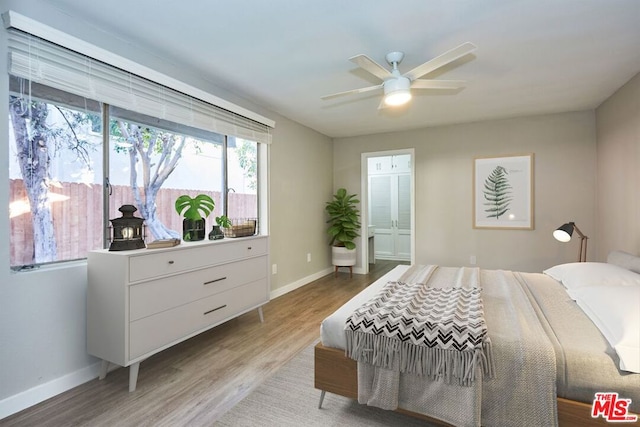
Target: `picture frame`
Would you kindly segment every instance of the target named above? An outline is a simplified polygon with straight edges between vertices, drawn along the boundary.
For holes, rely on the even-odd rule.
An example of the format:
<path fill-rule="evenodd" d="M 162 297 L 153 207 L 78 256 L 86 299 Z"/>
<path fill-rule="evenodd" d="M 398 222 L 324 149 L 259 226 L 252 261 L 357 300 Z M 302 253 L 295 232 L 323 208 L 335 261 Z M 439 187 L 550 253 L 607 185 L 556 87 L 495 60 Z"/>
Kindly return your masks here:
<path fill-rule="evenodd" d="M 513 155 L 498 157 L 478 157 L 474 159 L 473 184 L 473 229 L 501 229 L 534 230 L 534 153 L 520 155 Z"/>

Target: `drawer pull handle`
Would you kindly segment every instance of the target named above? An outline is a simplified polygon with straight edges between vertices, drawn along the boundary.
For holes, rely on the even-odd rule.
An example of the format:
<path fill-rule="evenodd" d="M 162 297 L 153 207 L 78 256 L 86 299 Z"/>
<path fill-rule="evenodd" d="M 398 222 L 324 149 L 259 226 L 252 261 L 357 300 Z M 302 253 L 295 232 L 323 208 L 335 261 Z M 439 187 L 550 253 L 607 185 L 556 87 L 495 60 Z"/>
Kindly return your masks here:
<path fill-rule="evenodd" d="M 206 285 L 220 281 L 227 279 L 226 275 L 225 277 L 218 278 L 210 281 L 204 282 L 204 285 Z"/>
<path fill-rule="evenodd" d="M 168 261 L 168 264 L 174 264 L 174 262 L 175 261 L 172 260 Z"/>
<path fill-rule="evenodd" d="M 250 246 L 249 245 L 248 250 L 251 250 L 253 248 Z"/>
<path fill-rule="evenodd" d="M 226 304 L 221 306 L 205 312 L 204 311 L 203 315 L 206 315 L 221 309 L 225 308 L 227 306 Z"/>

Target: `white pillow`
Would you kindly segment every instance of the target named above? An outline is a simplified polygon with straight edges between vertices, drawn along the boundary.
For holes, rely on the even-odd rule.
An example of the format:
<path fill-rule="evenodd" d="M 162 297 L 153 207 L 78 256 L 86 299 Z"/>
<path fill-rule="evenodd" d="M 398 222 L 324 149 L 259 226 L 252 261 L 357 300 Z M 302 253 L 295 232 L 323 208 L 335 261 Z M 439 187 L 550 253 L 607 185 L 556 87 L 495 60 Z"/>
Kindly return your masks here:
<path fill-rule="evenodd" d="M 608 255 L 607 259 L 607 263 L 616 265 L 631 271 L 638 273 L 640 273 L 640 257 L 633 255 L 623 251 L 611 251 Z"/>
<path fill-rule="evenodd" d="M 588 287 L 576 289 L 574 293 L 576 302 L 599 329 L 610 344 L 615 350 L 620 360 L 619 366 L 621 370 L 640 373 L 640 287 L 634 286 L 608 286 L 604 287 Z"/>
<path fill-rule="evenodd" d="M 573 290 L 584 287 L 599 286 L 636 286 L 640 287 L 640 274 L 635 273 L 613 264 L 593 262 L 577 262 L 557 265 L 543 271 L 543 273 L 555 279 L 563 284 L 569 294 L 573 299 Z"/>

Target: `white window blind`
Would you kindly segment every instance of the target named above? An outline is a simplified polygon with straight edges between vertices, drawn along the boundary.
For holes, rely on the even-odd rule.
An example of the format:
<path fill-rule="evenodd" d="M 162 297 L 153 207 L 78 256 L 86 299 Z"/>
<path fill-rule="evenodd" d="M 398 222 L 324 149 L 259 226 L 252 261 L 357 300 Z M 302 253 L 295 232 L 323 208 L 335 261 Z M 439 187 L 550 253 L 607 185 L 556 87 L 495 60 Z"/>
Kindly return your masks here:
<path fill-rule="evenodd" d="M 189 126 L 263 143 L 271 143 L 270 127 L 264 124 L 123 70 L 16 29 L 9 29 L 9 74 L 81 96 L 125 109 Z"/>

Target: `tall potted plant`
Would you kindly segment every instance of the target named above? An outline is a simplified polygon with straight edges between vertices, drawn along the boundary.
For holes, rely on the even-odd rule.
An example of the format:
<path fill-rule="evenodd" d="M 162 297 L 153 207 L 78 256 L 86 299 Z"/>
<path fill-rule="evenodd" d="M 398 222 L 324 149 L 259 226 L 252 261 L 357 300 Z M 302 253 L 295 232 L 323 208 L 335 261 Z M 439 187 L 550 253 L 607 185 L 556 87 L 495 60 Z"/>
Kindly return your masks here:
<path fill-rule="evenodd" d="M 210 196 L 204 194 L 200 194 L 193 198 L 188 195 L 179 196 L 176 200 L 175 205 L 176 211 L 184 217 L 183 222 L 183 241 L 196 241 L 204 239 L 206 230 L 205 225 L 205 218 L 214 210 L 215 204 L 213 200 Z"/>
<path fill-rule="evenodd" d="M 361 226 L 359 212 L 356 204 L 360 202 L 355 194 L 349 195 L 345 188 L 339 188 L 333 196 L 333 200 L 326 203 L 325 209 L 329 215 L 327 222 L 330 225 L 327 231 L 331 239 L 330 244 L 332 247 L 332 262 L 334 266 L 351 266 L 355 265 L 357 260 L 355 239 L 359 236 L 359 231 Z"/>

